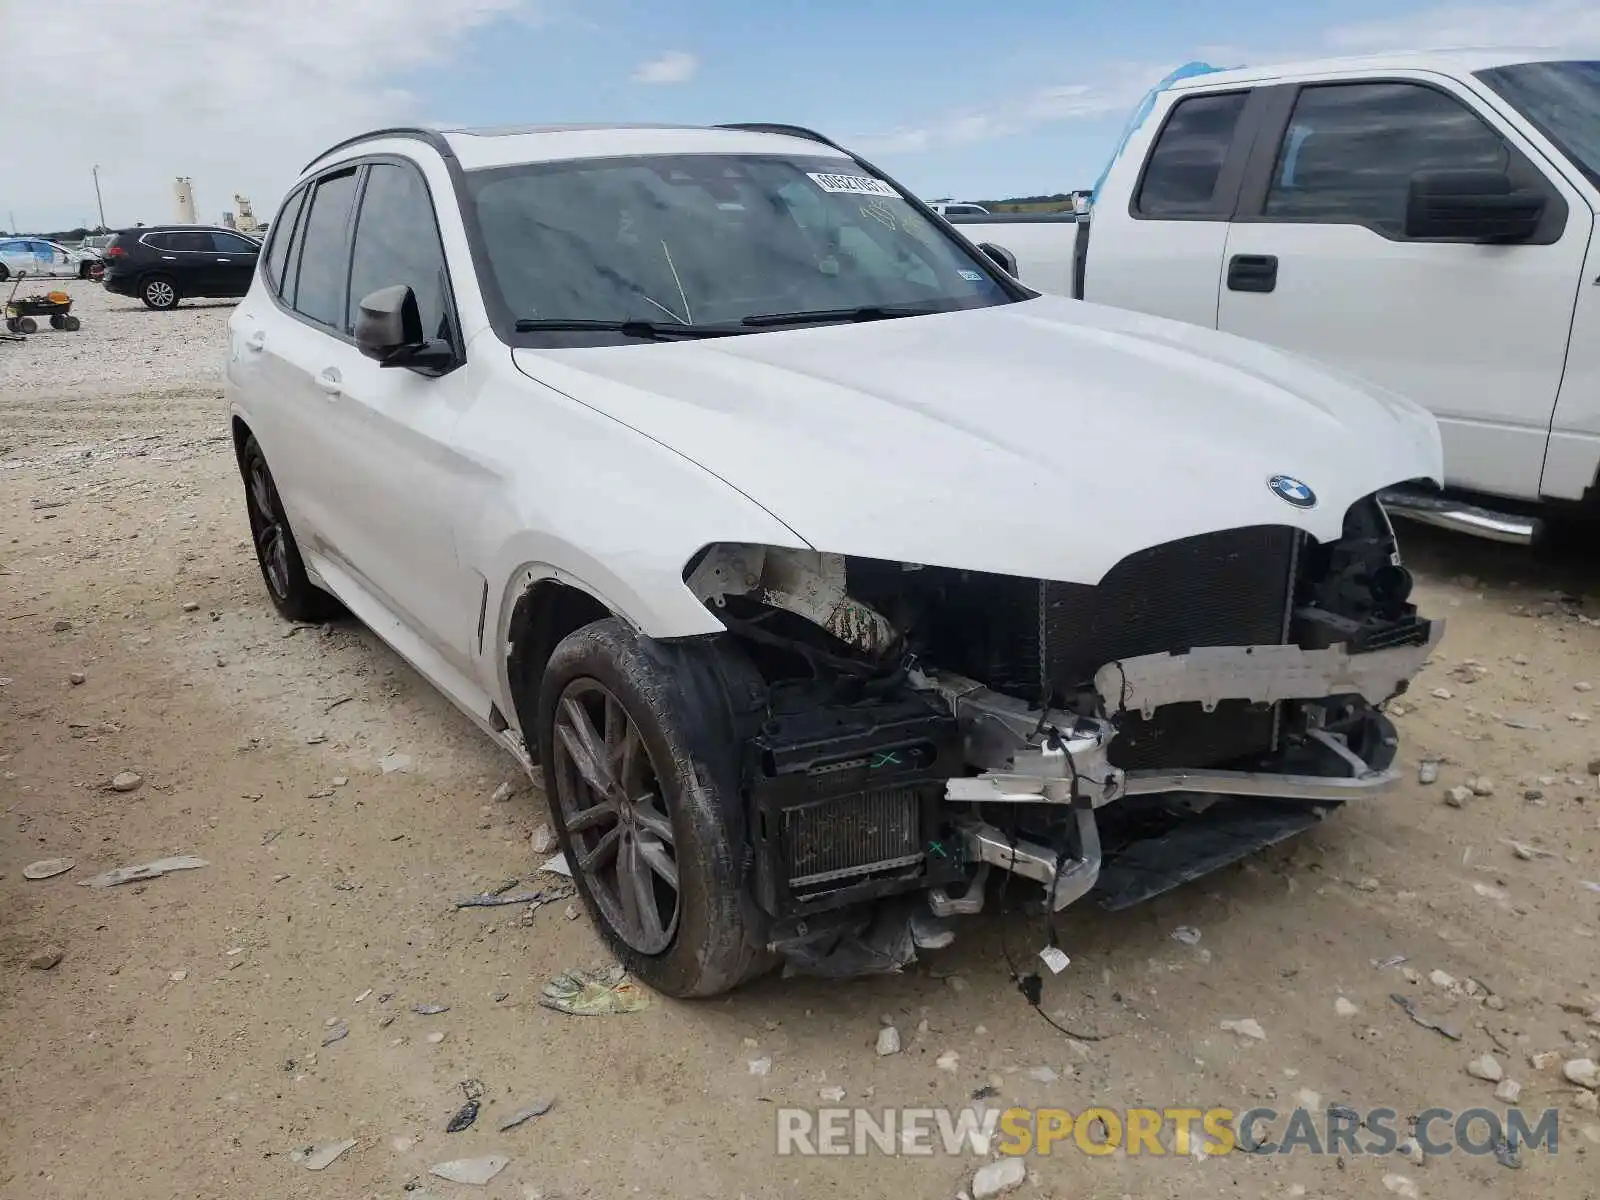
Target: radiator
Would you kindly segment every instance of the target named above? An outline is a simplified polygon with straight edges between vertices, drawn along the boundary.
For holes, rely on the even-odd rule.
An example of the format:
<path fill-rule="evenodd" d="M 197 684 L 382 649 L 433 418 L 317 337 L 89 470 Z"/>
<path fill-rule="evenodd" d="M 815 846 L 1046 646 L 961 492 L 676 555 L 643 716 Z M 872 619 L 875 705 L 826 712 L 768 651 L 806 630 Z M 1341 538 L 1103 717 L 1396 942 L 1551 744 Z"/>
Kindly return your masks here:
<path fill-rule="evenodd" d="M 800 890 L 920 863 L 923 849 L 922 796 L 916 788 L 879 788 L 830 798 L 781 811 L 781 847 L 790 889 Z"/>

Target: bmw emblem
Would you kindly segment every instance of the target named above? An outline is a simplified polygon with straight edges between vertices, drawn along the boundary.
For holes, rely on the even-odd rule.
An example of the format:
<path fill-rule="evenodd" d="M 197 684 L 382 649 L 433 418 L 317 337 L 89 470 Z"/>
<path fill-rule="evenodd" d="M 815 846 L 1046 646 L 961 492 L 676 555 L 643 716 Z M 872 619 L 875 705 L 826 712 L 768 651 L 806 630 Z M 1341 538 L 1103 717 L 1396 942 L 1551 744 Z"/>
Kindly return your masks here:
<path fill-rule="evenodd" d="M 1315 506 L 1317 501 L 1315 493 L 1309 486 L 1297 479 L 1286 475 L 1275 475 L 1268 480 L 1268 486 L 1278 497 L 1297 508 L 1308 509 Z"/>

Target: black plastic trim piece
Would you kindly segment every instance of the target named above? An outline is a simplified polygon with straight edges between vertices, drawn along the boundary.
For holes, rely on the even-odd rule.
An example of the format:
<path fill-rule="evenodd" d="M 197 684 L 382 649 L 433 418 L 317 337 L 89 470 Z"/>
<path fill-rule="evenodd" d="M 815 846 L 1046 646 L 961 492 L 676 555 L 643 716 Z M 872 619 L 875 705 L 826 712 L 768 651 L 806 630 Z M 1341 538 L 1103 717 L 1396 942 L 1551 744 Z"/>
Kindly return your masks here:
<path fill-rule="evenodd" d="M 1078 225 L 1075 236 L 1073 255 L 1071 286 L 1072 299 L 1084 300 L 1086 290 L 1086 274 L 1090 239 L 1092 234 L 1092 214 L 1087 214 Z"/>
<path fill-rule="evenodd" d="M 1172 820 L 1166 828 L 1107 854 L 1092 895 L 1101 910 L 1115 912 L 1129 908 L 1316 826 L 1343 801 L 1306 805 L 1240 797 L 1223 798 L 1202 813 Z"/>

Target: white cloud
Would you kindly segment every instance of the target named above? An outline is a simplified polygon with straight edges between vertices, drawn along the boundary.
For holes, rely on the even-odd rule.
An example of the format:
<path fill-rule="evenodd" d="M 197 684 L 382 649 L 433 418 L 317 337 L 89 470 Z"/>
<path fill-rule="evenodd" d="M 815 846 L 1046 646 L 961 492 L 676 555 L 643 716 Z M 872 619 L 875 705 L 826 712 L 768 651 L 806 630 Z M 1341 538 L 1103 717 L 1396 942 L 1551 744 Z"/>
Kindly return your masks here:
<path fill-rule="evenodd" d="M 173 219 L 172 180 L 181 175 L 191 176 L 201 220 L 217 221 L 239 191 L 250 196 L 259 219 L 267 218 L 302 165 L 326 146 L 364 129 L 425 118 L 416 97 L 391 81 L 449 58 L 469 32 L 499 18 L 538 18 L 540 0 L 260 0 L 242 5 L 208 0 L 96 0 L 24 5 L 0 1 L 0 45 L 12 48 L 0 73 L 13 117 L 0 128 L 0 220 L 16 219 L 26 229 L 50 229 L 97 221 L 91 167 L 98 162 L 108 223 L 114 226 Z"/>
<path fill-rule="evenodd" d="M 633 83 L 652 85 L 673 85 L 686 83 L 692 80 L 698 72 L 699 60 L 695 55 L 681 51 L 668 51 L 659 57 L 639 64 L 631 76 Z"/>
<path fill-rule="evenodd" d="M 1047 85 L 1006 97 L 992 107 L 949 114 L 920 125 L 852 138 L 851 145 L 866 153 L 914 152 L 991 140 L 1055 122 L 1123 114 L 1129 110 L 1157 79 L 1170 70 L 1169 66 L 1150 64 L 1118 64 L 1102 68 L 1094 81 Z"/>
<path fill-rule="evenodd" d="M 1324 45 L 1337 53 L 1433 47 L 1535 46 L 1549 48 L 1573 48 L 1600 45 L 1600 7 L 1591 0 L 1548 0 L 1523 6 L 1504 5 L 1442 7 L 1407 16 L 1341 26 L 1326 31 Z"/>
<path fill-rule="evenodd" d="M 1389 19 L 1328 27 L 1311 35 L 1302 45 L 1273 52 L 1229 43 L 1196 47 L 1193 57 L 1225 67 L 1345 54 L 1441 47 L 1530 46 L 1574 50 L 1600 47 L 1600 4 L 1593 0 L 1538 0 L 1528 5 L 1449 6 L 1432 8 Z M 1178 63 L 1104 64 L 1085 77 L 1001 98 L 990 106 L 940 115 L 921 123 L 854 138 L 852 143 L 866 152 L 910 153 L 1001 138 L 1049 124 L 1130 114 L 1142 95 Z"/>

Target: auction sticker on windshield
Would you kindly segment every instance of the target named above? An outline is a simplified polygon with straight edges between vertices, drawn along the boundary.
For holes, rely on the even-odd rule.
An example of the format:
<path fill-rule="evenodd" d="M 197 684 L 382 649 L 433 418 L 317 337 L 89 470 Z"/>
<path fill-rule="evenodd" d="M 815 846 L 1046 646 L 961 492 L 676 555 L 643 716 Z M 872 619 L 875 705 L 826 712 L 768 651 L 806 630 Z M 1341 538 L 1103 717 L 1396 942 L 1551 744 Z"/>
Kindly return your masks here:
<path fill-rule="evenodd" d="M 899 198 L 899 194 L 891 187 L 879 179 L 865 176 L 808 172 L 809 177 L 825 192 L 834 193 L 869 195 Z"/>

